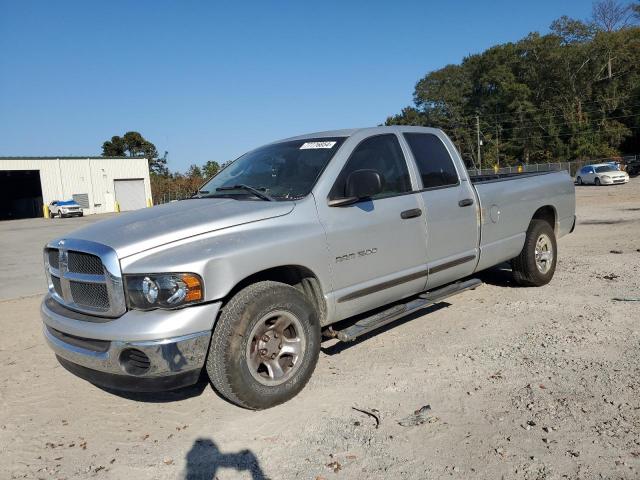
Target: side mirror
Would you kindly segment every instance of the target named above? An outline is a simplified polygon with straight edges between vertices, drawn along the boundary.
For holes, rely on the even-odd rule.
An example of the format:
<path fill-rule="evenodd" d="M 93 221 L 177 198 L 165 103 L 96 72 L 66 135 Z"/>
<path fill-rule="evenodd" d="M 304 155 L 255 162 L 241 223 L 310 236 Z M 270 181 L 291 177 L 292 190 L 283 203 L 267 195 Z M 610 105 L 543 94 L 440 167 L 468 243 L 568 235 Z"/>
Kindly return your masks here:
<path fill-rule="evenodd" d="M 345 189 L 345 197 L 331 200 L 329 202 L 329 206 L 341 206 L 355 203 L 359 200 L 374 196 L 381 192 L 383 187 L 383 179 L 378 171 L 369 169 L 362 169 L 351 172 L 347 178 Z"/>

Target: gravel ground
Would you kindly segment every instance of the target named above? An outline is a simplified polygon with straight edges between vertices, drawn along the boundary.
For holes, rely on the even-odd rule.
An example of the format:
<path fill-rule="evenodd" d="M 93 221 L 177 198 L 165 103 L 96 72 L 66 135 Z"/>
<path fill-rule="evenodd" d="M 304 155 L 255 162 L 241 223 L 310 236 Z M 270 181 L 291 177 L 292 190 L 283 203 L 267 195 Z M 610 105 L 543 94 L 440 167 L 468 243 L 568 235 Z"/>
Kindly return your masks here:
<path fill-rule="evenodd" d="M 640 302 L 613 301 L 614 297 L 640 297 L 640 177 L 623 186 L 576 188 L 579 222 L 575 233 L 559 241 L 560 256 L 555 279 L 543 288 L 514 288 L 506 266 L 481 274 L 486 285 L 454 297 L 427 312 L 349 345 L 325 342 L 318 367 L 308 387 L 296 399 L 270 410 L 255 413 L 237 408 L 220 399 L 205 382 L 179 393 L 126 397 L 108 393 L 72 376 L 57 364 L 41 338 L 37 296 L 0 302 L 0 402 L 0 478 L 125 478 L 148 479 L 183 478 L 223 479 L 458 478 L 572 479 L 609 478 L 640 478 Z M 405 418 L 427 404 L 431 407 L 416 426 L 403 426 Z"/>

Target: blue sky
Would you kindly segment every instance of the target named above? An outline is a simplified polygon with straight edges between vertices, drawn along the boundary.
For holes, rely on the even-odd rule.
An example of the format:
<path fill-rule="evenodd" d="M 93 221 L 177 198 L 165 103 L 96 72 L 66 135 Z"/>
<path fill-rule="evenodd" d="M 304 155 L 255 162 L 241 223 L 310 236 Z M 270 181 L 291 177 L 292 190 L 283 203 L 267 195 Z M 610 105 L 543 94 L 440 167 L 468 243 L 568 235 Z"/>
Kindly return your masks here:
<path fill-rule="evenodd" d="M 184 171 L 191 163 L 202 164 L 208 160 L 223 162 L 267 141 L 313 131 L 376 125 L 411 102 L 414 84 L 426 73 L 498 43 L 517 40 L 532 31 L 546 32 L 552 20 L 564 14 L 581 19 L 589 16 L 592 3 L 587 0 L 489 1 L 369 1 L 315 2 L 293 1 L 220 2 L 208 1 L 38 1 L 0 0 L 0 155 L 98 155 L 103 141 L 129 130 L 139 131 L 162 151 L 169 151 L 169 168 Z"/>

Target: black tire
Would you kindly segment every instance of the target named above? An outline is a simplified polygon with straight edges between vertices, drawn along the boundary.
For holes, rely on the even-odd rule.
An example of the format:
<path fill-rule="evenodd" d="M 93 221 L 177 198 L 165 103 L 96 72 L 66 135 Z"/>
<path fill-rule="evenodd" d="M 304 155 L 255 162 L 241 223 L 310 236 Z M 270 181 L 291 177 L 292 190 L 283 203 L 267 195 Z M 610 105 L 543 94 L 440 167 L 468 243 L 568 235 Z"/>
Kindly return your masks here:
<path fill-rule="evenodd" d="M 527 231 L 524 245 L 520 255 L 511 261 L 514 280 L 519 286 L 541 286 L 547 284 L 552 278 L 555 272 L 557 257 L 557 244 L 553 228 L 546 221 L 534 219 L 530 224 Z M 552 257 L 547 271 L 542 271 L 538 268 L 538 264 L 536 258 L 536 248 L 538 241 L 544 234 L 551 244 Z"/>
<path fill-rule="evenodd" d="M 594 181 L 594 185 L 596 186 L 600 186 L 601 184 L 600 180 L 597 176 Z"/>
<path fill-rule="evenodd" d="M 583 185 L 583 181 L 581 177 L 579 175 L 577 178 L 577 184 L 579 185 Z"/>
<path fill-rule="evenodd" d="M 302 390 L 310 378 L 314 370 L 319 356 L 321 337 L 320 323 L 316 310 L 302 292 L 286 284 L 270 281 L 265 281 L 248 286 L 234 295 L 224 307 L 214 328 L 206 364 L 206 370 L 212 384 L 216 391 L 231 402 L 248 409 L 266 409 L 282 403 L 292 398 Z M 275 385 L 266 385 L 255 378 L 249 366 L 249 349 L 254 348 L 254 339 L 250 338 L 252 332 L 264 318 L 274 311 L 286 312 L 298 319 L 305 347 L 295 363 L 295 367 L 290 366 L 289 377 L 283 377 L 283 383 Z"/>

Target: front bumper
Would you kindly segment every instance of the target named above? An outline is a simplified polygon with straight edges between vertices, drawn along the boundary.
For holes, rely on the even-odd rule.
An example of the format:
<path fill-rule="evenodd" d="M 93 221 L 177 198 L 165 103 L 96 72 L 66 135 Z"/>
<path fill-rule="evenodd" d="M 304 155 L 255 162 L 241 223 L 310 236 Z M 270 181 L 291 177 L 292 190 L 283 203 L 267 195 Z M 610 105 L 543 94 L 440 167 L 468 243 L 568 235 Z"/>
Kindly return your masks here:
<path fill-rule="evenodd" d="M 610 177 L 607 179 L 600 177 L 600 180 L 603 185 L 621 184 L 626 183 L 629 181 L 628 177 L 622 178 L 616 178 Z"/>
<path fill-rule="evenodd" d="M 216 303 L 191 307 L 173 311 L 159 310 L 145 312 L 131 311 L 116 319 L 104 319 L 75 313 L 61 306 L 48 297 L 42 302 L 41 313 L 44 324 L 44 337 L 64 367 L 79 376 L 99 385 L 123 390 L 146 391 L 166 390 L 195 383 L 205 362 L 212 330 L 220 305 Z"/>

